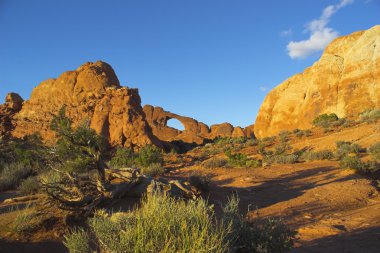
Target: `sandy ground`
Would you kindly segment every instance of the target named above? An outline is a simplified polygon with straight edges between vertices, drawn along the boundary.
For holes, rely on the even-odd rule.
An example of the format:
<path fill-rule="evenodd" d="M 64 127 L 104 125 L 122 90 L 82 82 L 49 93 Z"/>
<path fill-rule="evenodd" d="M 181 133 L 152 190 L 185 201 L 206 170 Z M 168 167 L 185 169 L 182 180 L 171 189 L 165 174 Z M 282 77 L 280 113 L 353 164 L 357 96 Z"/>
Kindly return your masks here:
<path fill-rule="evenodd" d="M 314 162 L 290 165 L 283 165 L 252 169 L 206 169 L 195 167 L 177 171 L 172 174 L 176 177 L 185 177 L 194 170 L 206 175 L 210 175 L 214 182 L 209 195 L 210 202 L 218 206 L 226 201 L 231 194 L 237 193 L 241 201 L 241 210 L 246 213 L 250 219 L 269 217 L 279 217 L 284 219 L 289 226 L 298 232 L 296 247 L 292 252 L 379 252 L 380 246 L 380 197 L 376 188 L 371 181 L 365 179 L 349 170 L 342 170 L 337 166 L 337 162 L 327 161 Z"/>

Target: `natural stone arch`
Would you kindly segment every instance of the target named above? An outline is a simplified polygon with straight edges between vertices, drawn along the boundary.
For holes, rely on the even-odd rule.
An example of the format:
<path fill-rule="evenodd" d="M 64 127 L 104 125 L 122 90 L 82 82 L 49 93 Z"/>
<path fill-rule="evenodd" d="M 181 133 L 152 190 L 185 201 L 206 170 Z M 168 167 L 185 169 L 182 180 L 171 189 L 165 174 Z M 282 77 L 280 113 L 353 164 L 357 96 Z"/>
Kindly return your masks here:
<path fill-rule="evenodd" d="M 169 127 L 173 128 L 182 132 L 185 130 L 185 126 L 181 121 L 176 118 L 172 118 L 168 117 L 166 122 L 166 126 Z"/>

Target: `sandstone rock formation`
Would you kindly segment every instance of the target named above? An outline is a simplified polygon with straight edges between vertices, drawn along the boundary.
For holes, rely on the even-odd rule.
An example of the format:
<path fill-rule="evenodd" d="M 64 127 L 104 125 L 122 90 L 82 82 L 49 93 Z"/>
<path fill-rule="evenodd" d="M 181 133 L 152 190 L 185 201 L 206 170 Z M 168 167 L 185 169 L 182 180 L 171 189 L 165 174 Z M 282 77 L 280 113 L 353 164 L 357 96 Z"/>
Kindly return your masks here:
<path fill-rule="evenodd" d="M 304 129 L 310 128 L 313 119 L 323 113 L 335 113 L 340 117 L 355 117 L 366 108 L 380 108 L 380 26 L 376 26 L 368 30 L 355 33 L 335 39 L 325 50 L 320 60 L 315 63 L 303 72 L 292 77 L 285 81 L 270 92 L 265 99 L 259 111 L 254 128 L 256 137 L 264 137 L 278 134 L 281 130 Z"/>
<path fill-rule="evenodd" d="M 209 127 L 205 124 L 194 119 L 187 117 L 182 116 L 169 112 L 165 111 L 160 107 L 154 107 L 150 105 L 145 105 L 143 109 L 145 113 L 147 122 L 151 126 L 154 135 L 158 137 L 160 140 L 168 142 L 178 140 L 188 143 L 193 143 L 202 144 L 205 138 L 208 138 L 209 131 Z M 171 119 L 176 119 L 180 121 L 184 126 L 184 131 L 180 131 L 171 127 L 167 126 L 167 122 Z"/>
<path fill-rule="evenodd" d="M 17 94 L 15 93 L 10 93 L 6 96 L 5 100 L 5 104 L 0 105 L 0 136 L 3 136 L 10 133 L 13 129 L 13 127 L 12 120 L 15 114 L 20 111 L 24 100 Z"/>
<path fill-rule="evenodd" d="M 75 126 L 80 124 L 86 120 L 90 121 L 91 127 L 108 138 L 111 145 L 119 145 L 129 147 L 139 147 L 144 145 L 153 143 L 159 145 L 157 138 L 153 135 L 149 126 L 145 120 L 145 116 L 141 104 L 141 100 L 137 89 L 132 89 L 125 87 L 121 87 L 112 67 L 106 63 L 100 61 L 93 63 L 87 63 L 81 66 L 77 70 L 66 72 L 56 79 L 49 79 L 43 82 L 34 89 L 29 100 L 24 102 L 21 110 L 13 117 L 12 122 L 14 129 L 11 134 L 16 137 L 21 137 L 36 132 L 40 132 L 42 138 L 48 141 L 54 139 L 54 134 L 50 129 L 50 122 L 54 113 L 55 115 L 63 105 L 66 105 L 66 113 L 73 121 Z M 15 101 L 14 106 L 18 108 Z"/>
<path fill-rule="evenodd" d="M 145 113 L 147 122 L 151 126 L 154 135 L 158 137 L 161 140 L 166 142 L 177 141 L 182 141 L 186 143 L 204 144 L 205 140 L 212 139 L 219 137 L 244 137 L 248 136 L 245 130 L 240 127 L 234 127 L 230 124 L 226 123 L 211 125 L 210 128 L 205 124 L 189 117 L 181 116 L 164 110 L 160 107 L 154 107 L 150 105 L 145 105 L 143 109 Z M 168 126 L 167 123 L 171 119 L 176 119 L 182 123 L 185 129 L 182 131 Z M 249 137 L 253 137 L 252 133 L 249 133 Z"/>

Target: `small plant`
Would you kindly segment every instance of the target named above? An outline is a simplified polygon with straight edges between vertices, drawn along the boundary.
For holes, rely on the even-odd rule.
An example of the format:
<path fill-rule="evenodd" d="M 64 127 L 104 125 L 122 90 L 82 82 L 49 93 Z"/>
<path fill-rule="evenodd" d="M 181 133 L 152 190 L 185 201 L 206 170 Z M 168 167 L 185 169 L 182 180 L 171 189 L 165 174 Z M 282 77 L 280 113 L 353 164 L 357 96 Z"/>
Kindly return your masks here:
<path fill-rule="evenodd" d="M 336 153 L 336 157 L 339 159 L 341 159 L 349 154 L 356 154 L 356 155 L 365 151 L 360 145 L 351 143 L 352 142 L 341 141 L 337 141 L 336 144 L 337 148 Z"/>
<path fill-rule="evenodd" d="M 339 120 L 338 116 L 334 113 L 330 113 L 332 114 L 322 114 L 315 118 L 312 123 L 313 123 L 313 125 L 325 128 L 332 126 L 332 123 L 337 121 Z"/>
<path fill-rule="evenodd" d="M 276 155 L 280 155 L 286 153 L 286 151 L 290 150 L 292 147 L 285 142 L 283 142 L 281 143 L 275 147 L 275 153 Z"/>
<path fill-rule="evenodd" d="M 32 172 L 32 170 L 28 167 L 21 163 L 12 163 L 4 166 L 4 167 L 0 174 L 0 191 L 3 191 L 17 188 L 21 181 L 23 179 L 27 178 Z"/>
<path fill-rule="evenodd" d="M 270 137 L 266 137 L 261 140 L 264 142 L 271 143 L 275 141 L 276 140 L 276 136 L 272 136 Z"/>
<path fill-rule="evenodd" d="M 140 208 L 127 213 L 117 213 L 109 215 L 104 212 L 98 212 L 89 221 L 90 227 L 99 245 L 104 252 L 164 252 L 168 253 L 187 252 L 191 253 L 202 252 L 209 252 L 222 253 L 229 249 L 229 243 L 226 239 L 229 229 L 228 224 L 219 224 L 216 219 L 213 211 L 204 200 L 200 199 L 192 201 L 177 200 L 158 193 L 154 193 L 145 198 L 142 202 Z"/>
<path fill-rule="evenodd" d="M 239 204 L 239 200 L 236 196 L 232 196 L 223 208 L 223 218 L 226 224 L 232 224 L 232 231 L 229 236 L 230 239 L 237 252 L 255 252 L 278 253 L 282 253 L 290 251 L 293 246 L 296 232 L 288 228 L 281 219 L 268 218 L 261 221 L 248 222 L 239 212 L 238 206 Z"/>
<path fill-rule="evenodd" d="M 211 181 L 211 176 L 209 175 L 204 176 L 199 173 L 194 173 L 189 176 L 189 180 L 190 184 L 194 186 L 199 190 L 203 192 L 207 192 L 209 191 L 212 180 Z"/>
<path fill-rule="evenodd" d="M 378 121 L 379 119 L 380 121 L 380 109 L 370 109 L 366 110 L 360 114 L 360 119 L 362 122 L 373 123 Z"/>
<path fill-rule="evenodd" d="M 281 131 L 279 134 L 280 143 L 281 141 L 282 143 L 287 142 L 289 137 L 290 133 L 289 131 Z"/>
<path fill-rule="evenodd" d="M 64 236 L 64 240 L 63 243 L 70 253 L 91 253 L 92 251 L 89 242 L 89 237 L 87 233 L 82 229 L 72 229 L 69 235 Z"/>
<path fill-rule="evenodd" d="M 40 225 L 42 221 L 36 209 L 27 205 L 25 209 L 21 210 L 16 210 L 14 211 L 18 212 L 16 218 L 14 219 L 12 224 L 10 228 L 11 232 L 17 234 L 23 234 L 31 232 L 37 229 Z"/>
<path fill-rule="evenodd" d="M 364 170 L 364 164 L 360 159 L 359 157 L 355 156 L 344 156 L 340 162 L 340 167 L 344 169 L 352 169 L 358 172 L 360 172 L 363 168 Z"/>
<path fill-rule="evenodd" d="M 40 189 L 40 184 L 37 178 L 37 177 L 32 176 L 22 181 L 19 187 L 19 190 L 24 194 L 33 194 L 37 193 Z"/>
<path fill-rule="evenodd" d="M 156 177 L 165 173 L 165 168 L 159 163 L 153 163 L 146 167 L 143 167 L 141 170 L 143 174 L 153 177 Z"/>
<path fill-rule="evenodd" d="M 246 146 L 257 146 L 259 142 L 259 141 L 260 140 L 256 139 L 251 138 L 253 139 L 248 139 L 246 143 Z"/>
<path fill-rule="evenodd" d="M 112 158 L 110 162 L 111 166 L 115 168 L 126 167 L 133 167 L 135 164 L 135 160 L 136 156 L 133 151 L 133 150 L 129 148 L 120 147 L 118 148 L 117 149 L 115 154 Z"/>
<path fill-rule="evenodd" d="M 215 157 L 213 157 L 203 162 L 202 166 L 204 166 L 206 168 L 221 168 L 226 166 L 228 162 L 225 158 Z"/>
<path fill-rule="evenodd" d="M 225 153 L 228 158 L 228 163 L 230 166 L 234 166 L 243 167 L 245 166 L 248 160 L 248 159 L 247 155 L 240 153 L 238 153 L 232 154 L 231 151 L 228 151 Z"/>
<path fill-rule="evenodd" d="M 302 160 L 310 161 L 315 160 L 332 160 L 334 157 L 334 153 L 330 150 L 322 150 L 320 151 L 307 151 L 302 154 L 301 157 Z"/>
<path fill-rule="evenodd" d="M 157 163 L 162 164 L 163 162 L 163 157 L 162 150 L 157 147 L 153 145 L 145 145 L 140 151 L 137 158 L 136 159 L 137 164 L 143 167 L 147 167 L 152 164 Z"/>
<path fill-rule="evenodd" d="M 378 142 L 374 144 L 368 149 L 370 150 L 368 150 L 371 155 L 376 161 L 380 161 L 380 142 Z"/>

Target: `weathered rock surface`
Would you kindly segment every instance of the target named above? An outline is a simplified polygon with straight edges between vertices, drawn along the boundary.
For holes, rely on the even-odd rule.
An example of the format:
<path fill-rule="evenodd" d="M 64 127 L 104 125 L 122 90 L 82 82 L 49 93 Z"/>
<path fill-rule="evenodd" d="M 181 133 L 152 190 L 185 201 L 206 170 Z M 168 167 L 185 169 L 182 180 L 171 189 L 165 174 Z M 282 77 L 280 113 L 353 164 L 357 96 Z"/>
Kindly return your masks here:
<path fill-rule="evenodd" d="M 275 88 L 267 95 L 259 111 L 254 128 L 256 136 L 260 138 L 277 134 L 281 131 L 295 129 L 306 129 L 311 127 L 311 123 L 314 118 L 323 113 L 335 113 L 340 117 L 354 118 L 365 109 L 380 107 L 380 26 L 378 25 L 368 30 L 355 33 L 335 39 L 325 50 L 321 58 L 305 71 L 290 78 Z"/>
<path fill-rule="evenodd" d="M 193 143 L 202 144 L 205 138 L 207 138 L 209 133 L 209 127 L 205 124 L 189 117 L 181 116 L 164 110 L 160 107 L 154 107 L 150 105 L 145 105 L 143 109 L 145 113 L 147 122 L 151 126 L 154 135 L 158 137 L 160 140 L 169 142 L 172 141 L 179 140 L 183 141 L 187 143 Z M 167 127 L 167 122 L 171 119 L 176 119 L 182 123 L 185 129 L 181 131 L 168 126 Z"/>
<path fill-rule="evenodd" d="M 6 96 L 5 100 L 5 104 L 0 105 L 0 136 L 9 135 L 11 131 L 12 131 L 14 127 L 12 123 L 12 120 L 15 114 L 20 111 L 23 103 L 23 99 L 18 94 L 14 93 L 10 93 Z"/>
<path fill-rule="evenodd" d="M 73 121 L 74 125 L 80 124 L 86 120 L 90 121 L 91 127 L 108 138 L 111 145 L 118 145 L 130 147 L 141 146 L 148 144 L 159 144 L 157 138 L 153 135 L 149 126 L 145 120 L 145 116 L 141 104 L 141 100 L 137 89 L 132 89 L 125 87 L 121 87 L 112 67 L 106 63 L 100 61 L 93 63 L 87 63 L 81 66 L 77 70 L 66 72 L 56 79 L 49 79 L 43 82 L 34 89 L 29 100 L 24 102 L 21 110 L 13 117 L 12 122 L 14 129 L 11 134 L 16 137 L 21 137 L 36 132 L 40 132 L 42 138 L 48 141 L 54 139 L 54 134 L 50 129 L 50 122 L 54 114 L 64 105 L 66 106 L 66 113 Z M 17 108 L 17 103 L 13 103 Z"/>
<path fill-rule="evenodd" d="M 210 128 L 205 124 L 189 117 L 181 116 L 164 110 L 160 107 L 154 107 L 150 105 L 145 105 L 143 109 L 145 113 L 147 122 L 151 127 L 155 136 L 156 136 L 161 140 L 166 142 L 177 141 L 182 141 L 186 143 L 190 143 L 203 144 L 206 139 L 214 139 L 218 137 L 247 137 L 245 130 L 240 127 L 234 127 L 230 124 L 226 123 L 211 125 Z M 176 119 L 182 123 L 185 129 L 182 131 L 168 126 L 167 123 L 171 119 Z"/>

